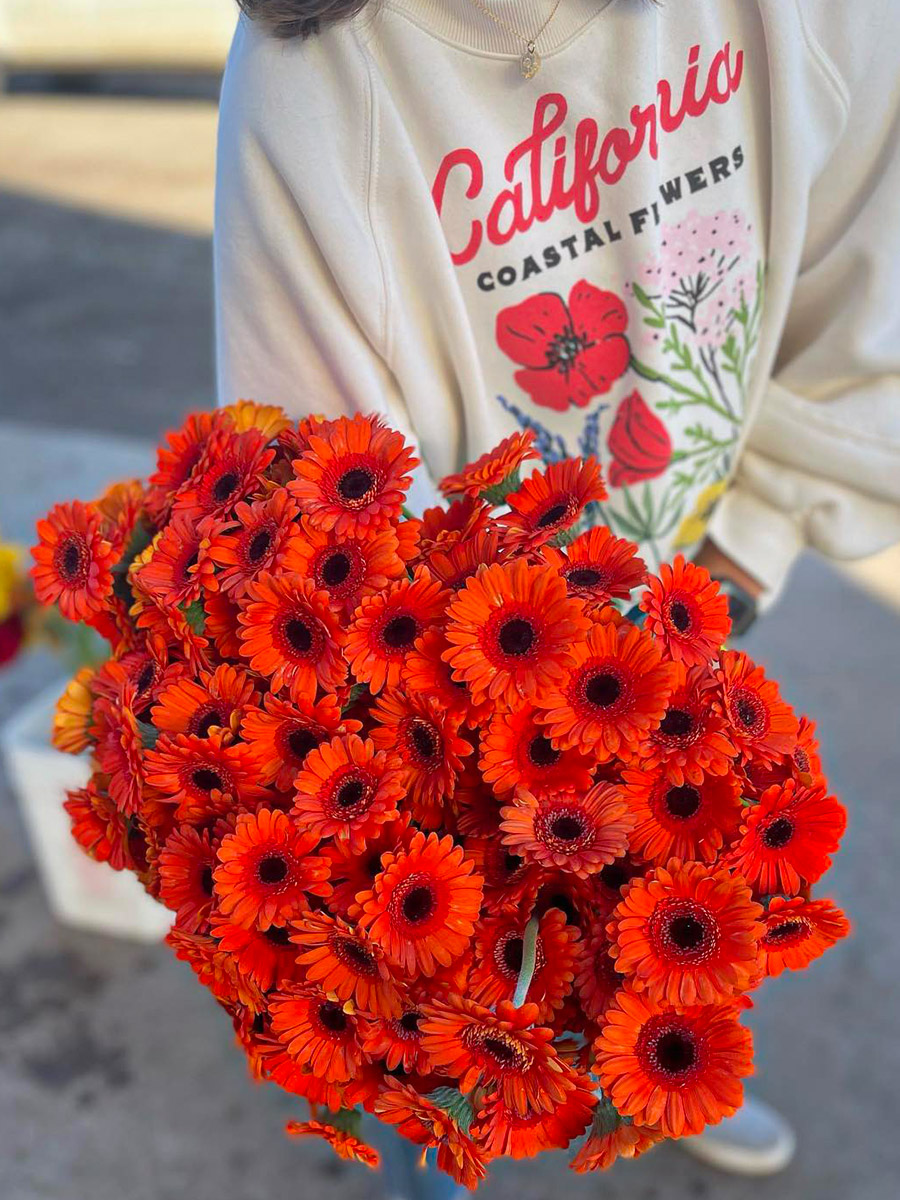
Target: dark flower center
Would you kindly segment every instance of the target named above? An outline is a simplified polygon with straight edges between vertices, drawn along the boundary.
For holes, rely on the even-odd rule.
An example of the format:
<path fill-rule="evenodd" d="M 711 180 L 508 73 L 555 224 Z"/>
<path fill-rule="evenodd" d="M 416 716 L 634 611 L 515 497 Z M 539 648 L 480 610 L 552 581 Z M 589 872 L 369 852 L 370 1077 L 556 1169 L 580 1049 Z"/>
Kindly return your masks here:
<path fill-rule="evenodd" d="M 418 629 L 416 620 L 408 614 L 403 614 L 392 617 L 385 625 L 382 634 L 383 642 L 392 649 L 401 649 L 412 645 L 417 635 Z"/>
<path fill-rule="evenodd" d="M 519 856 L 507 850 L 504 854 L 502 865 L 505 872 L 511 876 L 518 872 L 522 868 L 524 860 Z"/>
<path fill-rule="evenodd" d="M 670 787 L 666 794 L 665 801 L 666 810 L 671 816 L 681 819 L 687 819 L 695 815 L 700 808 L 701 798 L 700 793 L 697 788 L 689 785 L 684 785 L 676 787 Z"/>
<path fill-rule="evenodd" d="M 219 477 L 213 488 L 213 496 L 216 501 L 221 503 L 228 499 L 235 489 L 239 481 L 238 475 L 233 471 L 229 471 Z"/>
<path fill-rule="evenodd" d="M 524 943 L 521 935 L 508 938 L 503 947 L 502 954 L 503 963 L 510 973 L 518 975 L 522 968 Z"/>
<path fill-rule="evenodd" d="M 630 880 L 631 874 L 623 862 L 616 861 L 603 867 L 599 873 L 600 878 L 606 887 L 612 890 L 618 891 Z"/>
<path fill-rule="evenodd" d="M 258 876 L 261 882 L 272 885 L 282 882 L 288 874 L 288 867 L 283 857 L 276 854 L 270 854 L 260 860 L 258 867 Z"/>
<path fill-rule="evenodd" d="M 671 622 L 679 632 L 683 633 L 687 632 L 691 625 L 691 615 L 687 606 L 682 601 L 676 600 L 669 604 L 668 615 Z"/>
<path fill-rule="evenodd" d="M 496 1037 L 489 1036 L 484 1038 L 482 1043 L 484 1050 L 488 1053 L 502 1066 L 512 1066 L 517 1062 L 520 1056 L 516 1053 L 516 1049 L 503 1039 Z"/>
<path fill-rule="evenodd" d="M 286 740 L 291 753 L 298 761 L 302 761 L 311 751 L 318 746 L 319 741 L 310 729 L 303 727 L 298 727 L 291 731 Z"/>
<path fill-rule="evenodd" d="M 668 929 L 669 937 L 676 947 L 684 951 L 695 950 L 702 944 L 706 935 L 703 924 L 693 916 L 683 915 L 674 918 L 669 922 Z"/>
<path fill-rule="evenodd" d="M 535 630 L 530 622 L 522 618 L 515 617 L 505 621 L 499 632 L 498 641 L 502 651 L 506 654 L 512 656 L 521 656 L 527 654 L 533 647 L 535 640 Z"/>
<path fill-rule="evenodd" d="M 548 367 L 554 368 L 567 375 L 574 365 L 579 354 L 584 348 L 584 341 L 577 336 L 572 326 L 566 326 L 562 331 L 554 336 L 548 345 L 546 353 Z"/>
<path fill-rule="evenodd" d="M 409 890 L 402 902 L 402 911 L 405 919 L 411 923 L 417 923 L 425 920 L 432 915 L 435 905 L 435 900 L 431 889 L 424 885 L 418 885 Z"/>
<path fill-rule="evenodd" d="M 585 829 L 584 820 L 580 816 L 572 814 L 561 814 L 554 817 L 549 825 L 553 835 L 563 841 L 572 841 L 582 836 Z"/>
<path fill-rule="evenodd" d="M 412 1035 L 419 1035 L 419 1022 L 421 1019 L 421 1013 L 414 1011 L 409 1011 L 404 1013 L 399 1020 L 398 1024 L 405 1033 Z"/>
<path fill-rule="evenodd" d="M 771 928 L 766 932 L 764 940 L 767 943 L 777 943 L 799 937 L 805 933 L 807 927 L 803 921 L 796 919 L 791 919 Z"/>
<path fill-rule="evenodd" d="M 560 910 L 564 915 L 568 925 L 580 926 L 581 917 L 576 905 L 571 896 L 563 892 L 559 891 L 541 897 L 540 908 L 544 912 L 552 908 Z"/>
<path fill-rule="evenodd" d="M 312 647 L 313 641 L 312 634 L 307 624 L 299 618 L 291 618 L 285 625 L 285 635 L 292 648 L 300 654 L 308 653 Z"/>
<path fill-rule="evenodd" d="M 375 485 L 375 479 L 371 472 L 362 468 L 352 468 L 343 474 L 337 484 L 337 489 L 341 497 L 345 500 L 353 502 L 363 499 Z"/>
<path fill-rule="evenodd" d="M 218 710 L 214 709 L 204 715 L 197 725 L 196 730 L 197 736 L 202 737 L 207 737 L 214 726 L 224 726 L 225 720 Z"/>
<path fill-rule="evenodd" d="M 219 790 L 223 790 L 224 786 L 223 780 L 220 774 L 211 768 L 202 767 L 194 770 L 192 777 L 192 781 L 195 786 L 202 791 L 209 792 L 215 789 Z"/>
<path fill-rule="evenodd" d="M 585 695 L 588 702 L 593 705 L 603 708 L 611 706 L 619 699 L 622 690 L 620 682 L 616 675 L 608 672 L 592 675 L 585 688 Z"/>
<path fill-rule="evenodd" d="M 338 1034 L 346 1032 L 348 1023 L 346 1016 L 341 1007 L 336 1002 L 326 1001 L 319 1006 L 318 1014 L 321 1025 L 330 1032 Z"/>
<path fill-rule="evenodd" d="M 366 791 L 364 781 L 357 778 L 352 778 L 343 783 L 337 791 L 335 797 L 335 802 L 340 809 L 349 809 L 357 807 L 363 799 Z"/>
<path fill-rule="evenodd" d="M 328 587 L 336 587 L 345 582 L 350 573 L 351 565 L 349 557 L 343 551 L 336 551 L 328 556 L 322 567 L 322 579 Z"/>
<path fill-rule="evenodd" d="M 68 575 L 74 575 L 79 567 L 81 557 L 79 548 L 74 541 L 70 541 L 66 546 L 63 557 L 63 563 L 65 571 Z"/>
<path fill-rule="evenodd" d="M 550 740 L 542 734 L 538 734 L 531 740 L 528 751 L 531 762 L 536 766 L 544 768 L 554 766 L 559 759 L 561 752 L 554 748 Z"/>
<path fill-rule="evenodd" d="M 291 945 L 289 932 L 286 928 L 277 926 L 271 926 L 266 930 L 264 935 L 268 941 L 274 945 L 282 947 L 287 947 Z"/>
<path fill-rule="evenodd" d="M 150 688 L 155 678 L 155 670 L 152 663 L 147 663 L 143 668 L 137 680 L 136 686 L 138 694 L 142 694 Z"/>
<path fill-rule="evenodd" d="M 797 768 L 801 773 L 808 773 L 810 769 L 810 763 L 809 756 L 802 747 L 798 746 L 794 749 L 792 757 Z"/>
<path fill-rule="evenodd" d="M 588 567 L 577 567 L 570 570 L 566 576 L 567 581 L 576 587 L 590 588 L 595 587 L 603 582 L 603 574 L 594 568 Z"/>
<path fill-rule="evenodd" d="M 255 534 L 250 542 L 247 552 L 247 556 L 251 562 L 255 563 L 262 559 L 268 551 L 272 542 L 272 537 L 271 532 L 267 529 L 261 529 Z"/>
<path fill-rule="evenodd" d="M 744 690 L 738 693 L 734 698 L 733 707 L 738 720 L 749 731 L 756 729 L 762 730 L 764 722 L 764 707 L 758 697 L 752 692 Z"/>
<path fill-rule="evenodd" d="M 656 1045 L 656 1058 L 660 1068 L 666 1073 L 672 1075 L 683 1074 L 692 1068 L 696 1060 L 696 1048 L 691 1038 L 679 1031 L 670 1031 L 661 1036 Z"/>
<path fill-rule="evenodd" d="M 439 736 L 433 726 L 423 720 L 414 720 L 411 725 L 409 733 L 410 739 L 418 755 L 426 762 L 437 758 L 440 744 Z"/>
<path fill-rule="evenodd" d="M 568 505 L 565 503 L 557 503 L 544 512 L 537 522 L 537 528 L 547 528 L 558 524 L 565 519 L 568 512 Z"/>
<path fill-rule="evenodd" d="M 359 969 L 368 973 L 372 972 L 375 966 L 375 961 L 371 953 L 353 939 L 345 939 L 340 942 L 340 953 L 343 958 Z"/>
<path fill-rule="evenodd" d="M 785 817 L 779 817 L 766 828 L 762 836 L 763 843 L 770 849 L 780 849 L 787 845 L 793 836 L 794 830 L 793 822 Z"/>
<path fill-rule="evenodd" d="M 213 874 L 211 866 L 205 865 L 202 869 L 200 876 L 200 885 L 202 890 L 207 896 L 211 896 L 213 891 Z"/>
<path fill-rule="evenodd" d="M 71 534 L 57 548 L 54 558 L 57 568 L 69 583 L 82 578 L 86 575 L 87 557 L 86 546 L 82 538 L 76 534 Z"/>
<path fill-rule="evenodd" d="M 693 715 L 685 710 L 677 709 L 669 709 L 660 724 L 659 729 L 665 736 L 674 737 L 684 737 L 691 733 L 694 723 Z"/>

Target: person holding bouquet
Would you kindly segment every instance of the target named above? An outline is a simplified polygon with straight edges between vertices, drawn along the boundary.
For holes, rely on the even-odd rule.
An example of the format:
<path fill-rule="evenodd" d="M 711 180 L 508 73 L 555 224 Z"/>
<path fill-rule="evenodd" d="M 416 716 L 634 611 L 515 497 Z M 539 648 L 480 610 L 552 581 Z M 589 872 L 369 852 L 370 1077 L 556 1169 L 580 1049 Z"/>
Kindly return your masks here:
<path fill-rule="evenodd" d="M 226 406 L 241 397 L 284 406 L 290 415 L 375 412 L 414 441 L 423 463 L 409 500 L 419 510 L 433 503 L 434 482 L 515 432 L 530 431 L 543 463 L 596 456 L 610 493 L 594 512 L 618 537 L 636 543 L 651 572 L 681 551 L 723 582 L 738 630 L 779 594 L 795 556 L 808 545 L 835 559 L 868 555 L 900 539 L 900 334 L 894 303 L 900 259 L 898 120 L 900 85 L 890 48 L 900 44 L 900 8 L 889 0 L 837 6 L 824 0 L 665 0 L 241 0 L 244 9 L 223 83 L 215 239 L 219 396 Z M 776 1113 L 751 1100 L 736 1116 L 684 1143 L 701 1157 L 738 1172 L 761 1173 L 783 1167 L 793 1150 L 790 1129 Z"/>

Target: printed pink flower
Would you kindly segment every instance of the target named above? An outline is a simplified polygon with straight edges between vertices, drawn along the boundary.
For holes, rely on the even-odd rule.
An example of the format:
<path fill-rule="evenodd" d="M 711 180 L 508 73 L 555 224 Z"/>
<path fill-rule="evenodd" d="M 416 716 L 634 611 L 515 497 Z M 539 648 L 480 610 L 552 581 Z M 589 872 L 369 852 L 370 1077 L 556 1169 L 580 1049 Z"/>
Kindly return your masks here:
<path fill-rule="evenodd" d="M 613 458 L 607 472 L 611 487 L 621 487 L 654 478 L 662 474 L 670 463 L 672 455 L 671 439 L 665 425 L 652 411 L 636 389 L 621 402 L 607 440 L 608 449 Z"/>
<path fill-rule="evenodd" d="M 497 316 L 496 337 L 499 348 L 525 369 L 515 372 L 515 380 L 536 404 L 562 412 L 572 406 L 585 407 L 595 395 L 606 393 L 628 367 L 630 350 L 625 331 L 628 319 L 624 302 L 614 293 L 602 290 L 583 280 L 573 285 L 567 306 L 560 295 L 548 292 L 538 294 L 503 310 Z"/>

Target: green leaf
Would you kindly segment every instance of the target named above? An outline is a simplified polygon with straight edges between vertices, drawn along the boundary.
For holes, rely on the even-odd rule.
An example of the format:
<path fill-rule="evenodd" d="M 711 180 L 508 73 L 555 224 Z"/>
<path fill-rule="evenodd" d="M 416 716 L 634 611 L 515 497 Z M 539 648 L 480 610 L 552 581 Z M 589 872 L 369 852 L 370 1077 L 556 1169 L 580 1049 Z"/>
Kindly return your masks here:
<path fill-rule="evenodd" d="M 351 689 L 349 698 L 347 703 L 342 710 L 342 715 L 347 714 L 355 705 L 368 689 L 365 684 L 354 684 Z"/>
<path fill-rule="evenodd" d="M 449 1114 L 463 1132 L 468 1134 L 474 1118 L 474 1112 L 473 1107 L 468 1097 L 455 1088 L 444 1086 L 425 1096 L 431 1102 Z"/>
<path fill-rule="evenodd" d="M 622 514 L 609 508 L 609 514 L 617 528 L 630 537 L 638 541 L 643 541 L 646 532 L 641 528 L 637 527 Z"/>
<path fill-rule="evenodd" d="M 142 741 L 143 749 L 152 749 L 156 746 L 160 733 L 152 723 L 137 720 L 137 725 Z"/>
<path fill-rule="evenodd" d="M 205 629 L 206 615 L 201 601 L 197 600 L 186 606 L 181 606 L 180 610 L 183 614 L 187 622 L 195 633 L 202 635 Z"/>
<path fill-rule="evenodd" d="M 331 1126 L 354 1137 L 360 1137 L 361 1117 L 361 1112 L 355 1108 L 338 1110 L 338 1112 L 329 1114 L 327 1121 Z"/>

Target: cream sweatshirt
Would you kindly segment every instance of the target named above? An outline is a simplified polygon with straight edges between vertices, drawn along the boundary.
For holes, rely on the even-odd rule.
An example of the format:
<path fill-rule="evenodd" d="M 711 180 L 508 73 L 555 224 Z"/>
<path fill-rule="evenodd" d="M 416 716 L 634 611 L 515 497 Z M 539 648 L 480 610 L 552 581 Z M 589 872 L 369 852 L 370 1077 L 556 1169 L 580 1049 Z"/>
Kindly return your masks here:
<path fill-rule="evenodd" d="M 619 534 L 639 542 L 651 565 L 696 546 L 706 531 L 774 595 L 804 544 L 836 558 L 863 556 L 900 539 L 900 71 L 900 4 L 895 0 L 687 0 L 564 0 L 536 44 L 542 66 L 530 80 L 520 72 L 521 41 L 495 24 L 471 0 L 375 0 L 355 20 L 306 41 L 277 41 L 244 18 L 239 25 L 225 78 L 221 109 L 216 225 L 218 373 L 221 403 L 239 396 L 283 404 L 293 415 L 376 410 L 415 439 L 424 463 L 417 497 L 426 504 L 432 483 L 520 427 L 532 428 L 544 460 L 593 452 L 603 464 L 610 493 L 600 515 Z M 552 0 L 485 0 L 491 10 L 530 39 L 547 17 Z"/>

